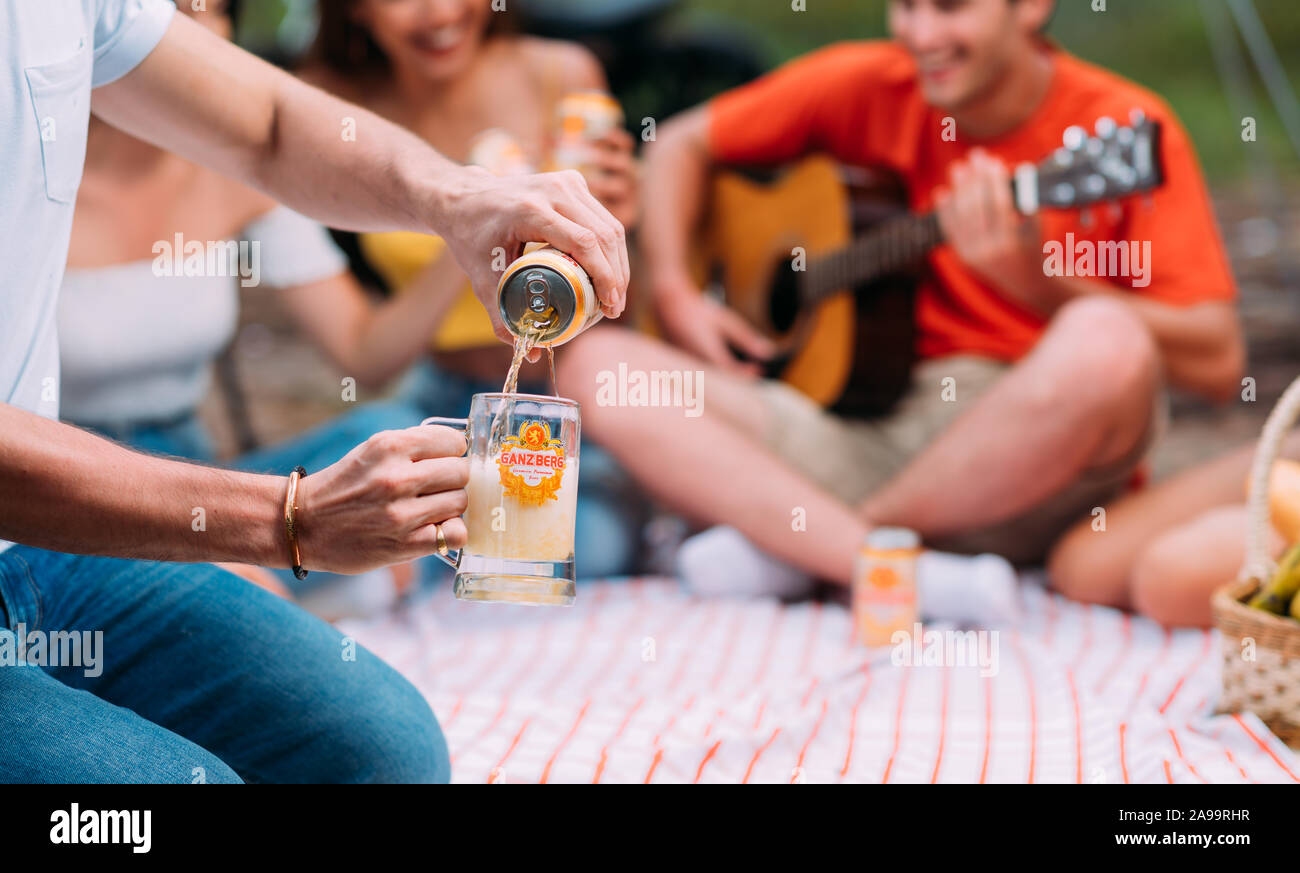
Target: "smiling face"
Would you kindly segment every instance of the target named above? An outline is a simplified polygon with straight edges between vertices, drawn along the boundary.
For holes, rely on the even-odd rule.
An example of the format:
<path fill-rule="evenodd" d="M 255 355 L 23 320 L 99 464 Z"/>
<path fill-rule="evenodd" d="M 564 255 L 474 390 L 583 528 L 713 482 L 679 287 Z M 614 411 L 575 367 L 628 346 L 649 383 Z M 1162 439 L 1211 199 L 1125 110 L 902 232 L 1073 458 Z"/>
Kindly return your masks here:
<path fill-rule="evenodd" d="M 888 22 L 891 35 L 910 53 L 917 65 L 926 102 L 942 110 L 957 111 L 995 90 L 1012 67 L 1027 55 L 1052 8 L 1050 0 L 889 0 Z"/>
<path fill-rule="evenodd" d="M 368 31 L 375 43 L 385 54 L 394 68 L 416 78 L 436 82 L 454 77 L 465 71 L 484 37 L 492 15 L 491 0 L 357 0 L 352 11 L 353 20 Z"/>

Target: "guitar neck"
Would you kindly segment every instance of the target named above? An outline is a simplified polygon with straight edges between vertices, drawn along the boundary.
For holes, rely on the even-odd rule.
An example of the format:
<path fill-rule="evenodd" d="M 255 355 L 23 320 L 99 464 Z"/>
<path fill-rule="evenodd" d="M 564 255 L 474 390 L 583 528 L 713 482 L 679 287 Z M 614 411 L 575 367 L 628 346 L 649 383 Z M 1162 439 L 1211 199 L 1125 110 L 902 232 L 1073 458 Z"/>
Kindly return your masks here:
<path fill-rule="evenodd" d="M 936 212 L 893 218 L 855 240 L 847 246 L 810 262 L 803 278 L 801 292 L 804 305 L 813 304 L 835 292 L 899 271 L 913 264 L 943 240 Z"/>

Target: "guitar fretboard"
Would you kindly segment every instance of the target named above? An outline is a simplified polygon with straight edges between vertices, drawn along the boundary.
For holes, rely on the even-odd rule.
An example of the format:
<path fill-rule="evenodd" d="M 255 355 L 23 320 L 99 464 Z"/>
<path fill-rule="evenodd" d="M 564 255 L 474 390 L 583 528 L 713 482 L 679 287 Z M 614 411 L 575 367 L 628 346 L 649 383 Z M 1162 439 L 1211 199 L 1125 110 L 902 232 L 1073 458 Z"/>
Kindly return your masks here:
<path fill-rule="evenodd" d="M 800 290 L 803 305 L 810 305 L 835 292 L 909 267 L 943 239 L 936 214 L 931 212 L 921 215 L 910 215 L 888 220 L 845 247 L 810 262 L 803 277 Z"/>

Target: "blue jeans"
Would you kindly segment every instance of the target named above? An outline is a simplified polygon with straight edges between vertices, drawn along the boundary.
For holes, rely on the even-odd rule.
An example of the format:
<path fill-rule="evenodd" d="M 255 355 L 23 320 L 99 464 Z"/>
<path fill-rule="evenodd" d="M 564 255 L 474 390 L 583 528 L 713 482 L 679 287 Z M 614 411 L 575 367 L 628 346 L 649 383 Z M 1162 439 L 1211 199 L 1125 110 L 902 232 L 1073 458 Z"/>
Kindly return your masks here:
<path fill-rule="evenodd" d="M 575 567 L 581 578 L 606 578 L 631 574 L 638 571 L 641 530 L 648 518 L 648 505 L 614 457 L 590 441 L 583 440 L 581 447 L 580 473 L 575 526 Z M 498 392 L 502 386 L 473 381 L 441 370 L 426 358 L 411 369 L 396 391 L 396 401 L 421 410 L 423 416 L 463 417 L 468 415 L 472 398 L 475 393 Z M 528 384 L 521 381 L 520 392 L 550 394 L 549 387 L 539 384 Z"/>
<path fill-rule="evenodd" d="M 238 577 L 210 565 L 170 564 L 62 554 L 16 545 L 0 554 L 0 629 L 0 654 L 20 630 L 27 637 L 71 631 L 103 632 L 97 665 L 46 664 L 0 665 L 0 782 L 447 782 L 451 771 L 445 742 L 432 712 L 420 693 L 395 670 L 321 620 Z"/>

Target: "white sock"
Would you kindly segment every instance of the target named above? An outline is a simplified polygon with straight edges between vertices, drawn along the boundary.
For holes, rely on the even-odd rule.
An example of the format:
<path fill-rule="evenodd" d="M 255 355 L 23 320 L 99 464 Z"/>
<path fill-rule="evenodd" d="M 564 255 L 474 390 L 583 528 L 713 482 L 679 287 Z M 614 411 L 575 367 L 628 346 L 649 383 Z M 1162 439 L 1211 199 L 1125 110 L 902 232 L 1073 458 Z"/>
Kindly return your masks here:
<path fill-rule="evenodd" d="M 1019 605 L 1017 597 L 1017 575 L 1011 564 L 1003 557 L 993 554 L 969 556 L 926 550 L 917 559 L 917 592 L 918 610 L 923 618 L 986 627 L 994 627 L 1013 624 L 1019 619 Z"/>
<path fill-rule="evenodd" d="M 731 526 L 717 526 L 686 539 L 678 551 L 676 561 L 677 574 L 689 592 L 700 596 L 773 597 L 794 599 L 810 595 L 815 581 L 810 575 L 762 551 Z M 1011 564 L 999 555 L 983 554 L 974 557 L 927 550 L 918 557 L 916 587 L 919 614 L 926 619 L 992 627 L 1014 623 L 1020 617 L 1016 592 L 1017 576 Z"/>
<path fill-rule="evenodd" d="M 778 597 L 791 599 L 808 596 L 812 590 L 814 581 L 810 575 L 771 556 L 756 547 L 736 529 L 728 526 L 716 526 L 686 539 L 679 547 L 676 558 L 677 574 L 688 591 L 699 596 Z"/>

